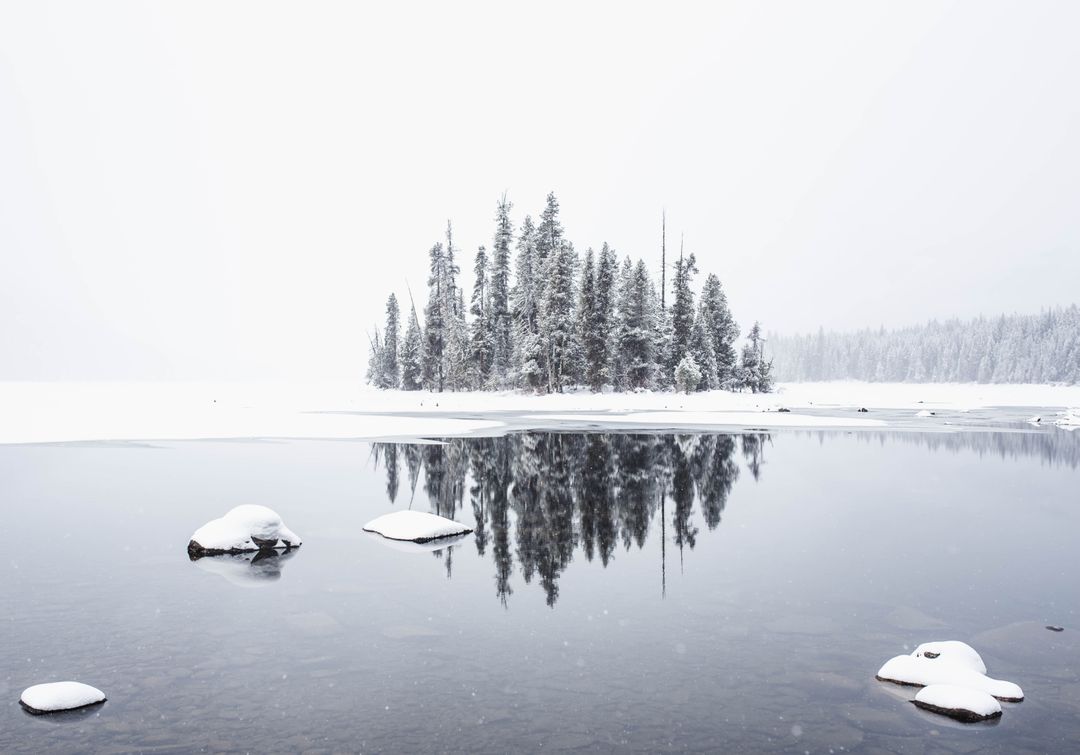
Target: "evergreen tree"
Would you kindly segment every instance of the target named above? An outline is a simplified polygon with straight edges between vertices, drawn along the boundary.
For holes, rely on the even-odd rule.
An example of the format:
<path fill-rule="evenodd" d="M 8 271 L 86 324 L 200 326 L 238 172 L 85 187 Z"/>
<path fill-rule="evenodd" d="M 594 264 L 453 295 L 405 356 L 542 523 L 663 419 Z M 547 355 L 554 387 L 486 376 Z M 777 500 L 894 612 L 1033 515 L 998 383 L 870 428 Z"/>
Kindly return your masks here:
<path fill-rule="evenodd" d="M 538 281 L 540 271 L 537 266 L 536 243 L 536 230 L 530 217 L 526 216 L 521 227 L 517 248 L 515 285 L 511 294 L 514 332 L 514 359 L 516 378 L 519 386 L 538 390 L 544 385 L 543 350 L 539 333 L 539 300 Z"/>
<path fill-rule="evenodd" d="M 424 342 L 415 307 L 413 305 L 401 350 L 401 388 L 410 391 L 421 390 L 423 386 L 424 361 L 423 348 Z"/>
<path fill-rule="evenodd" d="M 512 361 L 512 323 L 510 305 L 510 247 L 512 240 L 513 228 L 509 215 L 512 206 L 504 194 L 497 207 L 496 224 L 490 279 L 490 311 L 493 383 L 498 387 L 504 387 L 508 384 Z"/>
<path fill-rule="evenodd" d="M 707 276 L 701 295 L 701 305 L 704 311 L 706 331 L 712 342 L 717 368 L 718 387 L 733 387 L 737 359 L 734 345 L 739 335 L 738 327 L 732 316 L 719 279 L 716 275 L 711 273 Z"/>
<path fill-rule="evenodd" d="M 453 244 L 452 226 L 448 220 L 446 234 L 447 244 L 446 248 L 443 290 L 444 356 L 446 383 L 451 390 L 461 390 L 467 387 L 469 375 L 469 340 L 465 314 L 463 291 L 457 284 L 457 276 L 460 270 L 455 261 L 456 250 Z"/>
<path fill-rule="evenodd" d="M 560 392 L 573 381 L 576 356 L 574 338 L 574 272 L 576 257 L 573 247 L 569 242 L 563 242 L 561 248 L 549 254 L 545 265 L 544 286 L 540 311 L 541 323 L 541 336 L 546 370 L 545 375 L 548 392 Z"/>
<path fill-rule="evenodd" d="M 680 361 L 675 370 L 675 385 L 677 390 L 688 394 L 698 389 L 697 386 L 702 382 L 702 372 L 691 353 L 687 353 Z"/>
<path fill-rule="evenodd" d="M 425 310 L 424 332 L 426 339 L 423 351 L 423 383 L 428 390 L 444 391 L 446 366 L 444 351 L 445 343 L 445 327 L 444 318 L 446 299 L 444 292 L 447 285 L 446 276 L 446 258 L 442 244 L 436 243 L 429 252 L 430 261 L 428 282 L 429 290 L 429 298 Z"/>
<path fill-rule="evenodd" d="M 615 314 L 617 259 L 613 252 L 605 242 L 601 250 L 596 270 L 595 285 L 594 326 L 596 336 L 592 361 L 596 364 L 593 385 L 595 390 L 614 381 L 613 364 L 613 355 L 615 336 Z"/>
<path fill-rule="evenodd" d="M 381 369 L 377 385 L 382 388 L 395 389 L 399 387 L 400 371 L 398 359 L 399 349 L 399 327 L 400 309 L 395 295 L 391 292 L 386 305 L 386 323 L 385 334 L 381 350 Z"/>
<path fill-rule="evenodd" d="M 581 377 L 584 383 L 596 392 L 603 386 L 603 376 L 605 371 L 603 334 L 597 329 L 598 311 L 597 307 L 595 255 L 591 247 L 587 252 L 581 274 L 577 312 L 577 340 L 581 344 L 583 353 L 583 368 Z"/>
<path fill-rule="evenodd" d="M 619 351 L 620 371 L 623 376 L 625 389 L 633 390 L 650 387 L 655 367 L 654 355 L 655 337 L 655 294 L 647 268 L 640 259 L 628 277 L 624 279 L 619 299 Z"/>
<path fill-rule="evenodd" d="M 693 276 L 697 271 L 695 255 L 691 254 L 687 257 L 681 256 L 675 263 L 675 272 L 673 280 L 673 288 L 674 298 L 671 317 L 672 339 L 669 364 L 673 370 L 689 350 L 694 322 L 694 304 L 691 286 Z"/>
<path fill-rule="evenodd" d="M 755 393 L 762 393 L 772 391 L 772 362 L 766 360 L 764 354 L 764 339 L 761 334 L 760 325 L 756 320 L 748 335 L 748 342 L 744 345 L 742 353 L 742 363 L 740 367 L 740 380 L 742 387 L 747 388 Z"/>
<path fill-rule="evenodd" d="M 366 378 L 367 382 L 378 387 L 383 387 L 382 371 L 384 366 L 384 360 L 378 330 L 376 329 L 373 339 L 368 340 L 370 346 Z"/>
<path fill-rule="evenodd" d="M 719 385 L 717 370 L 717 362 L 714 351 L 713 343 L 707 331 L 707 313 L 703 306 L 699 306 L 698 313 L 693 326 L 689 351 L 701 373 L 701 379 L 695 389 L 700 391 L 716 389 Z"/>
<path fill-rule="evenodd" d="M 490 377 L 493 349 L 492 341 L 494 332 L 490 325 L 489 306 L 489 296 L 487 283 L 488 263 L 485 247 L 480 246 L 477 251 L 474 268 L 475 275 L 470 312 L 472 316 L 469 361 L 473 373 L 471 385 L 476 388 L 482 388 L 486 386 Z"/>

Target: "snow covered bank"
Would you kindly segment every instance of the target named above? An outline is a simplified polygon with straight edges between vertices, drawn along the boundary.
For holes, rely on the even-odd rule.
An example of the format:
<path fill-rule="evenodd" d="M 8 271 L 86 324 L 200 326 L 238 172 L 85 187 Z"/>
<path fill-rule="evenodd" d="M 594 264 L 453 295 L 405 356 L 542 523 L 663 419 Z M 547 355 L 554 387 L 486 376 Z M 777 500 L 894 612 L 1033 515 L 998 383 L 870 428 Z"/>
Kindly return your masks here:
<path fill-rule="evenodd" d="M 539 396 L 515 392 L 487 393 L 442 393 L 381 391 L 353 382 L 311 383 L 0 383 L 0 443 L 265 438 L 386 439 L 453 436 L 500 431 L 508 427 L 543 427 L 559 421 L 675 427 L 757 428 L 810 427 L 871 428 L 891 424 L 896 418 L 873 417 L 875 411 L 935 412 L 921 421 L 922 428 L 947 424 L 949 413 L 989 407 L 1040 408 L 1048 416 L 1080 404 L 1080 386 L 832 383 L 783 384 L 772 395 L 715 392 L 687 395 L 668 393 L 594 394 L 586 392 Z M 865 406 L 870 414 L 854 415 Z"/>

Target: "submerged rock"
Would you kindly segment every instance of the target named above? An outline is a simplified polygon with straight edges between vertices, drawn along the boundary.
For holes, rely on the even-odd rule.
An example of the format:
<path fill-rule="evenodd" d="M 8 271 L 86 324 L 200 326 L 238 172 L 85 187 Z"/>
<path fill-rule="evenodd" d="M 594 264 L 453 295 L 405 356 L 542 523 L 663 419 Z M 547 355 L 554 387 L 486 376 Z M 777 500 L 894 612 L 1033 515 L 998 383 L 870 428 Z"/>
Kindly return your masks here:
<path fill-rule="evenodd" d="M 472 529 L 450 519 L 429 513 L 409 510 L 404 510 L 383 515 L 369 522 L 362 528 L 366 531 L 376 533 L 388 539 L 423 543 L 438 539 L 452 537 L 469 533 Z"/>
<path fill-rule="evenodd" d="M 106 698 L 102 691 L 89 685 L 72 681 L 64 681 L 34 685 L 24 690 L 20 698 L 20 703 L 27 712 L 35 715 L 79 709 L 105 702 Z"/>
<path fill-rule="evenodd" d="M 285 526 L 280 516 L 269 508 L 257 505 L 241 505 L 231 510 L 222 517 L 211 521 L 199 528 L 191 537 L 188 547 L 188 554 L 193 560 L 205 556 L 283 549 L 288 550 L 302 545 L 301 539 Z"/>
<path fill-rule="evenodd" d="M 965 687 L 943 684 L 925 686 L 916 695 L 913 702 L 918 707 L 965 722 L 977 722 L 1000 717 L 1002 713 L 1001 705 L 995 698 L 987 693 Z"/>

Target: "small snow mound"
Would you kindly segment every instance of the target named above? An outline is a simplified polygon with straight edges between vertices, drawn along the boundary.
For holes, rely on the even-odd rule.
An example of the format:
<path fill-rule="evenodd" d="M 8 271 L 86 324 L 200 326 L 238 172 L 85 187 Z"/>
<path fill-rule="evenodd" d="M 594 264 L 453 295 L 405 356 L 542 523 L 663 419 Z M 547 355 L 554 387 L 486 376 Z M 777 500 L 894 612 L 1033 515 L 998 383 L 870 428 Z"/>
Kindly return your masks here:
<path fill-rule="evenodd" d="M 1010 702 L 1021 702 L 1024 697 L 1022 689 L 1016 684 L 1006 681 L 994 679 L 959 664 L 935 658 L 900 655 L 889 660 L 880 668 L 876 676 L 879 680 L 914 686 L 927 686 L 940 684 L 957 686 L 981 691 L 999 699 Z"/>
<path fill-rule="evenodd" d="M 916 417 L 922 418 L 935 416 L 935 412 L 929 410 L 923 409 L 916 413 Z"/>
<path fill-rule="evenodd" d="M 978 722 L 1002 716 L 1001 704 L 995 698 L 987 693 L 965 687 L 943 684 L 935 684 L 924 687 L 915 695 L 914 704 L 921 708 L 966 722 Z"/>
<path fill-rule="evenodd" d="M 222 517 L 211 521 L 199 528 L 191 537 L 188 547 L 189 557 L 196 558 L 209 555 L 231 554 L 265 550 L 296 548 L 302 544 L 301 539 L 285 526 L 280 516 L 269 508 L 257 505 L 241 505 L 231 510 Z"/>
<path fill-rule="evenodd" d="M 20 698 L 20 704 L 29 712 L 36 715 L 53 712 L 77 709 L 104 702 L 106 698 L 102 691 L 89 685 L 72 681 L 64 681 L 34 685 L 24 690 Z"/>
<path fill-rule="evenodd" d="M 369 522 L 362 528 L 366 531 L 377 533 L 388 539 L 421 543 L 468 533 L 473 530 L 453 520 L 429 513 L 409 510 L 404 510 L 383 515 Z"/>
<path fill-rule="evenodd" d="M 1040 415 L 1034 415 L 1027 421 L 1032 424 L 1039 424 L 1043 421 Z"/>
<path fill-rule="evenodd" d="M 925 657 L 931 659 L 938 659 L 942 661 L 962 666 L 980 674 L 987 674 L 987 668 L 979 653 L 966 643 L 954 640 L 950 641 L 929 642 L 919 645 L 911 655 L 915 657 Z"/>

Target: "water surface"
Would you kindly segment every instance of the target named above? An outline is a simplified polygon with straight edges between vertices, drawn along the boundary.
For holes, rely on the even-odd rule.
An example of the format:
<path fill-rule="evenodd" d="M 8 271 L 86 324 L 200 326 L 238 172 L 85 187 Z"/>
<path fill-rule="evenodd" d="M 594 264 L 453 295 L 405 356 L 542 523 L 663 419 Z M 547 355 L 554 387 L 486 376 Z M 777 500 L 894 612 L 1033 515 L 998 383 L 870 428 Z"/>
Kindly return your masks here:
<path fill-rule="evenodd" d="M 605 434 L 533 432 L 423 444 L 335 442 L 209 442 L 0 446 L 6 545 L 0 603 L 5 607 L 0 658 L 0 752 L 373 751 L 716 751 L 1073 752 L 1080 736 L 1079 434 L 1045 431 L 944 433 Z M 874 672 L 889 657 L 936 639 L 966 639 L 982 652 L 993 675 L 1021 683 L 1029 699 L 1006 708 L 999 725 L 963 725 L 914 709 L 911 690 L 874 681 Z M 278 510 L 306 544 L 282 558 L 189 560 L 184 549 L 193 529 L 238 503 L 260 503 Z M 451 546 L 404 549 L 361 531 L 379 513 L 410 507 L 456 517 L 476 530 Z M 31 718 L 16 703 L 23 687 L 69 677 L 102 687 L 110 701 L 88 713 Z"/>

